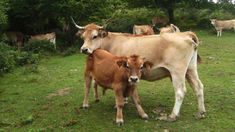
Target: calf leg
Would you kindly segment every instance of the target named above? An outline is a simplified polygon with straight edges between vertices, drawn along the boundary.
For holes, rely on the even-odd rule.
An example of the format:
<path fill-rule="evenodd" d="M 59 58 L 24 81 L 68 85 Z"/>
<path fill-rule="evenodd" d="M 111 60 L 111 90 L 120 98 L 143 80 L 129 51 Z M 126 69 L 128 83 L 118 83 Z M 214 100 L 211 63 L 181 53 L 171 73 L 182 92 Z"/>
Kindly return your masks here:
<path fill-rule="evenodd" d="M 189 69 L 186 74 L 187 81 L 188 81 L 190 85 L 193 89 L 197 97 L 198 105 L 198 109 L 199 111 L 197 115 L 196 114 L 197 118 L 203 118 L 205 117 L 204 113 L 206 112 L 204 104 L 204 98 L 203 85 L 198 76 L 197 70 L 195 68 L 193 69 Z"/>
<path fill-rule="evenodd" d="M 83 102 L 83 108 L 88 108 L 89 107 L 88 100 L 90 89 L 92 78 L 92 77 L 88 75 L 90 74 L 85 73 L 85 94 Z"/>
<path fill-rule="evenodd" d="M 120 126 L 121 124 L 122 126 L 124 122 L 123 118 L 123 114 L 122 112 L 124 105 L 124 99 L 122 91 L 120 89 L 116 89 L 118 90 L 115 90 L 115 97 L 117 110 L 116 119 L 116 123 Z"/>
<path fill-rule="evenodd" d="M 139 114 L 143 119 L 147 119 L 148 117 L 148 116 L 144 111 L 140 103 L 140 101 L 137 90 L 135 87 L 133 93 L 132 98 L 135 104 Z"/>
<path fill-rule="evenodd" d="M 96 81 L 94 81 L 94 93 L 95 101 L 98 102 L 99 102 L 99 97 L 97 87 L 98 89 L 98 85 Z"/>

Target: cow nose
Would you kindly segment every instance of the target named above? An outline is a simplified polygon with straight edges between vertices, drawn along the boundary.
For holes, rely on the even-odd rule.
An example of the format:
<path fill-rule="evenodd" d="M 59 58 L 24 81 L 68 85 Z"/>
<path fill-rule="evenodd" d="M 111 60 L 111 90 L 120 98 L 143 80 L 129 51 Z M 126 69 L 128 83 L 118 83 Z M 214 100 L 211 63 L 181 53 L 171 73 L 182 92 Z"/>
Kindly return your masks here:
<path fill-rule="evenodd" d="M 131 76 L 130 78 L 131 82 L 135 82 L 134 83 L 139 81 L 139 78 L 136 76 Z"/>
<path fill-rule="evenodd" d="M 88 52 L 88 48 L 82 48 L 81 51 L 82 53 L 87 54 Z"/>

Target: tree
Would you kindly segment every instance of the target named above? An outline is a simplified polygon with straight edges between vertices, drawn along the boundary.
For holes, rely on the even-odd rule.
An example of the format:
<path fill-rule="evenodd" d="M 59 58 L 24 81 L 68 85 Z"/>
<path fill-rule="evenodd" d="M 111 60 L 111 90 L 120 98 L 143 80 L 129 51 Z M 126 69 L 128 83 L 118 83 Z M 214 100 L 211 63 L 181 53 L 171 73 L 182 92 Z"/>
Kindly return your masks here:
<path fill-rule="evenodd" d="M 0 3 L 0 37 L 2 33 L 6 28 L 7 27 L 7 23 L 8 21 L 7 20 L 8 18 L 6 13 L 8 9 L 8 0 L 1 0 Z"/>

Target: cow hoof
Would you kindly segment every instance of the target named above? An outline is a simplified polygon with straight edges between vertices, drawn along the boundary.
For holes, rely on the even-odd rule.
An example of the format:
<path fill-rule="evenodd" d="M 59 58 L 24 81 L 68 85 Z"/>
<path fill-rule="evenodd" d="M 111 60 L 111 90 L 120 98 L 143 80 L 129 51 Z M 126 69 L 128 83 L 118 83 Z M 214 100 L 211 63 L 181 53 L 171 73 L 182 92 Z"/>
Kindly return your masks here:
<path fill-rule="evenodd" d="M 123 119 L 116 119 L 116 123 L 119 127 L 124 125 L 124 123 Z"/>
<path fill-rule="evenodd" d="M 143 117 L 141 118 L 147 120 L 149 118 L 147 114 L 146 113 L 140 117 Z"/>
<path fill-rule="evenodd" d="M 86 109 L 90 106 L 87 104 L 83 104 L 82 108 L 85 109 Z"/>
<path fill-rule="evenodd" d="M 176 117 L 172 117 L 168 116 L 165 121 L 170 122 L 175 122 L 177 120 Z"/>
<path fill-rule="evenodd" d="M 128 99 L 127 96 L 124 100 L 124 104 L 128 104 Z"/>
<path fill-rule="evenodd" d="M 205 112 L 199 112 L 195 114 L 195 118 L 197 119 L 201 119 L 205 118 Z"/>

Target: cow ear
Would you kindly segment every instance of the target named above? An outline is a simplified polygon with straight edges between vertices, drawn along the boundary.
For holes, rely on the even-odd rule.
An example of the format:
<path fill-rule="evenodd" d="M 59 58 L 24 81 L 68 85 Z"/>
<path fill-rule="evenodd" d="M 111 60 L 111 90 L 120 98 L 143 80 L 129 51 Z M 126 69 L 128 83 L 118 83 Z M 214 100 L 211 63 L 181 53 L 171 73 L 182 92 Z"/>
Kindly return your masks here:
<path fill-rule="evenodd" d="M 116 62 L 119 67 L 123 66 L 124 68 L 127 64 L 127 59 L 123 58 L 120 59 L 116 61 L 118 62 Z"/>
<path fill-rule="evenodd" d="M 153 63 L 149 61 L 145 61 L 143 65 L 144 67 L 144 68 L 148 69 L 152 68 L 153 64 Z"/>
<path fill-rule="evenodd" d="M 76 32 L 76 36 L 80 36 L 84 33 L 84 29 L 79 29 L 77 33 Z"/>
<path fill-rule="evenodd" d="M 99 32 L 99 36 L 103 38 L 107 36 L 108 35 L 108 31 L 107 31 L 104 29 L 100 29 Z"/>

